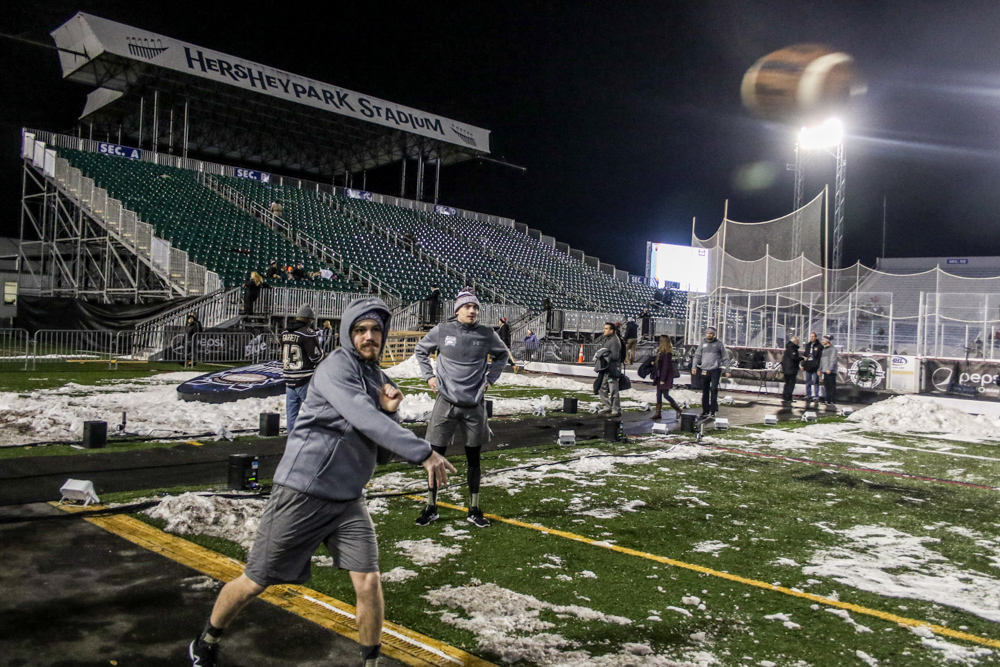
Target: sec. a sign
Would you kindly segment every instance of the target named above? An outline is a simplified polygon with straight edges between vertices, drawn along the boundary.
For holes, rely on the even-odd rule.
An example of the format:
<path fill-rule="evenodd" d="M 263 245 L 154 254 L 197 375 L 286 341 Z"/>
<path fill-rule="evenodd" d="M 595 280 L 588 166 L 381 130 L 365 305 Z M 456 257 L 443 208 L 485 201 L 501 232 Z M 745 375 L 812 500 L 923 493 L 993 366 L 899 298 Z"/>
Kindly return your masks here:
<path fill-rule="evenodd" d="M 128 158 L 137 160 L 141 159 L 141 149 L 102 142 L 98 142 L 98 153 L 102 154 Z"/>
<path fill-rule="evenodd" d="M 270 174 L 268 173 L 262 172 L 255 170 L 240 168 L 236 168 L 235 173 L 236 177 L 249 179 L 259 181 L 265 183 L 270 183 Z"/>

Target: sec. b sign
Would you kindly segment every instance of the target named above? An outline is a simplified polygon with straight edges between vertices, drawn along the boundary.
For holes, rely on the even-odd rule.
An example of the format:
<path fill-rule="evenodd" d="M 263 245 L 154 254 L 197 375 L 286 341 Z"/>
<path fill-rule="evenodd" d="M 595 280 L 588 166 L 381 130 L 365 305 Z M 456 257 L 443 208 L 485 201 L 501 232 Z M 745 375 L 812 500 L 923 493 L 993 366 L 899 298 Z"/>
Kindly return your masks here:
<path fill-rule="evenodd" d="M 242 168 L 237 168 L 234 173 L 237 177 L 255 180 L 265 183 L 270 183 L 270 174 L 268 173 Z"/>
<path fill-rule="evenodd" d="M 141 159 L 141 149 L 102 142 L 98 142 L 98 153 L 102 154 L 128 158 L 137 160 Z"/>

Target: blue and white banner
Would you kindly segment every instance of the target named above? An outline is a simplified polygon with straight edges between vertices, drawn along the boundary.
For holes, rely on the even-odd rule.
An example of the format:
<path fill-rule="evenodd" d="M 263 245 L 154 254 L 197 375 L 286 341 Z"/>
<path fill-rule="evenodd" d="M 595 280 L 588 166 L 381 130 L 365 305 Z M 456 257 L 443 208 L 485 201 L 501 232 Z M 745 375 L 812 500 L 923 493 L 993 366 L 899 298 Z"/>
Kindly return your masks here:
<path fill-rule="evenodd" d="M 346 191 L 346 195 L 348 198 L 365 200 L 370 201 L 374 201 L 373 197 L 373 193 L 367 191 L 361 190 L 349 189 L 349 187 Z"/>
<path fill-rule="evenodd" d="M 448 216 L 456 216 L 458 213 L 456 209 L 451 207 L 439 205 L 435 205 L 434 209 L 435 213 Z"/>
<path fill-rule="evenodd" d="M 79 13 L 51 33 L 57 46 L 64 77 L 94 84 L 93 62 L 102 58 L 106 66 L 109 54 L 135 63 L 172 70 L 364 121 L 415 134 L 489 154 L 489 130 L 294 74 L 137 28 L 84 13 Z M 101 81 L 102 87 L 122 91 L 130 86 L 131 67 L 121 68 L 122 74 Z"/>
<path fill-rule="evenodd" d="M 268 173 L 255 170 L 240 168 L 235 169 L 235 175 L 238 177 L 259 181 L 263 183 L 270 183 L 270 174 Z"/>
<path fill-rule="evenodd" d="M 141 149 L 119 145 L 103 142 L 98 142 L 98 153 L 137 160 L 141 160 Z"/>

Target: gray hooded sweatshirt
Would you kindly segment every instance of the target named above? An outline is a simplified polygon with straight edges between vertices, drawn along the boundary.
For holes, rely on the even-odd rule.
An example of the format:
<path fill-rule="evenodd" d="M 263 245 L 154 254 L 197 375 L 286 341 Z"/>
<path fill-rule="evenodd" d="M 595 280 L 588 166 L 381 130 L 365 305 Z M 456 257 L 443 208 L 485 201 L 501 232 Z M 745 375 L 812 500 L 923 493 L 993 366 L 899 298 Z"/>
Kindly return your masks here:
<path fill-rule="evenodd" d="M 492 328 L 480 323 L 469 325 L 461 323 L 454 317 L 431 329 L 416 347 L 415 354 L 425 380 L 436 376 L 438 392 L 445 400 L 459 407 L 474 407 L 482 401 L 486 384 L 494 385 L 507 364 L 508 354 L 507 348 Z M 430 354 L 437 352 L 437 368 L 435 373 L 430 361 Z M 492 363 L 487 364 L 487 358 L 490 354 L 494 357 Z"/>
<path fill-rule="evenodd" d="M 692 363 L 692 367 L 707 371 L 723 368 L 728 369 L 731 363 L 723 343 L 717 338 L 711 341 L 706 338 L 702 341 L 694 355 Z"/>
<path fill-rule="evenodd" d="M 822 354 L 820 358 L 819 369 L 819 373 L 836 372 L 838 368 L 838 352 L 835 346 L 831 344 L 831 345 L 823 347 Z"/>
<path fill-rule="evenodd" d="M 384 319 L 383 342 L 388 332 L 390 312 L 382 300 L 375 298 L 355 300 L 345 308 L 340 329 L 341 345 L 318 366 L 274 477 L 274 482 L 312 496 L 338 502 L 359 499 L 376 468 L 377 444 L 413 463 L 421 463 L 431 455 L 430 444 L 399 424 L 398 415 L 384 412 L 379 407 L 378 398 L 382 385 L 393 382 L 381 371 L 378 361 L 364 361 L 355 350 L 350 333 L 352 324 L 361 315 L 372 310 L 380 312 Z"/>

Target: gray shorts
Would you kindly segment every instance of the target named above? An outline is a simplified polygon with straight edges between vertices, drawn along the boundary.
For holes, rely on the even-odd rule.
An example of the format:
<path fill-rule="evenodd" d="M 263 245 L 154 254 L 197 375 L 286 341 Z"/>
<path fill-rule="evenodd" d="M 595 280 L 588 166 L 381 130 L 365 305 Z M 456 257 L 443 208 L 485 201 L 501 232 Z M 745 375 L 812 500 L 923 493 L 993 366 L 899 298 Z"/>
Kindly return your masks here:
<path fill-rule="evenodd" d="M 378 548 L 374 526 L 363 498 L 345 502 L 337 502 L 320 499 L 276 484 L 262 516 L 244 574 L 250 579 L 263 587 L 283 583 L 302 584 L 311 578 L 311 558 L 321 544 L 325 544 L 330 552 L 336 567 L 353 572 L 378 572 Z"/>
<path fill-rule="evenodd" d="M 490 440 L 490 433 L 486 413 L 485 402 L 470 408 L 459 407 L 455 405 L 438 395 L 428 423 L 426 439 L 432 446 L 445 447 L 449 446 L 457 429 L 461 426 L 466 438 L 466 447 L 478 447 Z"/>

